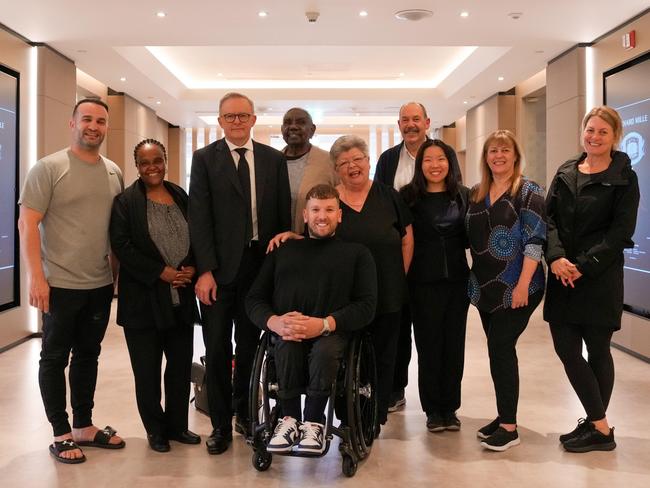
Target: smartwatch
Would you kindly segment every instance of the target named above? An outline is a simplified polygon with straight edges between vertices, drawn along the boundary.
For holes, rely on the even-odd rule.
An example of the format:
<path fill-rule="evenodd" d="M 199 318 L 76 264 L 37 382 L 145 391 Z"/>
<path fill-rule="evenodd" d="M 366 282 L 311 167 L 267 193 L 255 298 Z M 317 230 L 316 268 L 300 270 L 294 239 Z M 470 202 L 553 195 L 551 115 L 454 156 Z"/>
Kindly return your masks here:
<path fill-rule="evenodd" d="M 323 336 L 329 336 L 331 332 L 330 325 L 326 317 L 323 320 L 323 328 L 321 331 L 320 335 Z"/>

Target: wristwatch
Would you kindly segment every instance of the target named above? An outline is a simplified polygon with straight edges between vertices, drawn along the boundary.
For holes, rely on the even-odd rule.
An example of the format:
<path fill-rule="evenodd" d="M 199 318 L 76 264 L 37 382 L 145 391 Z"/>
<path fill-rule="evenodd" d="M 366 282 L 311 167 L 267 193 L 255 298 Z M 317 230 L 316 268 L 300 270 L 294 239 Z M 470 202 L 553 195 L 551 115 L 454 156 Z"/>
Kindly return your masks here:
<path fill-rule="evenodd" d="M 323 320 L 323 328 L 321 331 L 320 335 L 323 336 L 329 336 L 331 332 L 330 324 L 329 323 L 326 317 Z"/>

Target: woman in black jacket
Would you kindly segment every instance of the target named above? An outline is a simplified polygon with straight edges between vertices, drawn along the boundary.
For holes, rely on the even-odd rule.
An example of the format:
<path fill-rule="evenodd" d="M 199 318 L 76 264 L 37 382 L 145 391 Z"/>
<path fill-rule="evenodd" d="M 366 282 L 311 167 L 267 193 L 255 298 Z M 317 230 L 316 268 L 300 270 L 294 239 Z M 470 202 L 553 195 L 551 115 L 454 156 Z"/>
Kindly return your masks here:
<path fill-rule="evenodd" d="M 623 249 L 632 247 L 639 199 L 638 180 L 627 155 L 615 149 L 622 135 L 622 120 L 614 109 L 605 106 L 592 109 L 584 118 L 582 140 L 585 152 L 560 166 L 549 189 L 547 200 L 548 236 L 546 259 L 554 278 L 548 280 L 543 319 L 549 322 L 556 352 L 563 363 L 567 375 L 587 414 L 573 431 L 559 437 L 565 449 L 572 452 L 586 452 L 594 450 L 611 450 L 615 448 L 614 429 L 609 427 L 606 412 L 614 384 L 614 367 L 610 349 L 610 341 L 614 331 L 620 329 L 623 301 Z M 582 358 L 582 341 L 587 346 L 588 360 Z"/>
<path fill-rule="evenodd" d="M 169 440 L 190 444 L 200 444 L 200 437 L 188 430 L 188 415 L 191 365 L 193 350 L 193 325 L 197 316 L 194 293 L 191 285 L 195 272 L 190 250 L 187 216 L 188 196 L 182 188 L 164 180 L 166 169 L 166 152 L 162 143 L 148 138 L 135 147 L 134 156 L 139 178 L 120 195 L 115 198 L 111 215 L 110 233 L 112 249 L 120 263 L 117 323 L 123 326 L 135 379 L 137 405 L 151 449 L 160 452 L 170 451 Z M 161 406 L 161 369 L 163 352 L 167 361 L 164 374 L 165 391 L 165 411 Z"/>
<path fill-rule="evenodd" d="M 464 222 L 470 190 L 461 185 L 461 174 L 455 151 L 449 146 L 438 139 L 425 141 L 417 153 L 413 180 L 400 191 L 413 214 L 414 254 L 408 277 L 416 347 L 418 352 L 418 383 L 421 405 L 427 417 L 426 426 L 429 431 L 459 430 L 461 425 L 456 413 L 461 401 L 461 382 L 463 374 L 466 324 L 469 302 L 466 291 L 469 269 L 465 251 L 467 244 Z"/>

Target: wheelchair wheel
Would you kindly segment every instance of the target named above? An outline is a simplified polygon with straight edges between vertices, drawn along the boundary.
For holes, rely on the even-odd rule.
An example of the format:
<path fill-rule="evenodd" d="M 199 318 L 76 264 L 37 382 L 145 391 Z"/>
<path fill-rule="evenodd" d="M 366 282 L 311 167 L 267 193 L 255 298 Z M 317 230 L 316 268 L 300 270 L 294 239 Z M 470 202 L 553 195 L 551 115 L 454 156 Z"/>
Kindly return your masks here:
<path fill-rule="evenodd" d="M 252 464 L 258 469 L 255 459 L 255 454 L 262 453 L 266 454 L 266 445 L 272 435 L 277 419 L 275 400 L 275 390 L 278 386 L 273 383 L 275 376 L 273 359 L 269 357 L 269 334 L 263 334 L 257 349 L 249 386 L 249 413 L 253 429 L 253 436 L 252 443 L 255 451 Z M 268 462 L 270 466 L 270 456 Z"/>
<path fill-rule="evenodd" d="M 376 367 L 374 349 L 370 337 L 366 334 L 362 334 L 354 343 L 353 347 L 349 348 L 347 375 L 346 379 L 348 387 L 346 388 L 348 421 L 353 435 L 353 445 L 359 459 L 364 459 L 368 454 L 374 439 L 378 413 L 376 384 L 377 386 Z M 344 474 L 345 472 L 345 457 L 344 459 Z"/>
<path fill-rule="evenodd" d="M 342 470 L 343 474 L 347 477 L 353 477 L 356 473 L 358 465 L 352 457 L 348 455 L 344 455 L 342 462 Z"/>
<path fill-rule="evenodd" d="M 252 464 L 254 468 L 258 471 L 264 471 L 268 470 L 272 463 L 272 454 L 266 451 L 257 450 L 253 452 L 252 459 Z"/>

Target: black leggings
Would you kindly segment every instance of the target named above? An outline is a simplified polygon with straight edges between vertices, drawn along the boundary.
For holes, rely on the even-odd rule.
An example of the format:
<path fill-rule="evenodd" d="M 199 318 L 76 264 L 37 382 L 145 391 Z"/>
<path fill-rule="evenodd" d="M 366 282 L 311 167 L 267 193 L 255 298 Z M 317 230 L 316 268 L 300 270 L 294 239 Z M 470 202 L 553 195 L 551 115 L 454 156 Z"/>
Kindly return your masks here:
<path fill-rule="evenodd" d="M 528 324 L 530 316 L 541 301 L 542 293 L 538 292 L 528 297 L 528 305 L 517 309 L 507 308 L 491 313 L 479 311 L 482 323 L 487 339 L 491 375 L 494 383 L 498 415 L 500 422 L 506 424 L 516 424 L 516 417 L 519 393 L 519 379 L 518 360 L 516 352 L 516 342 Z"/>
<path fill-rule="evenodd" d="M 610 344 L 613 330 L 600 328 L 585 324 L 550 323 L 550 327 L 556 353 L 564 365 L 565 371 L 570 382 L 585 410 L 589 420 L 602 420 L 606 415 L 606 411 L 611 397 L 615 377 L 613 360 L 611 355 Z M 588 353 L 588 360 L 584 359 L 582 355 L 582 346 L 583 340 L 586 345 Z"/>

